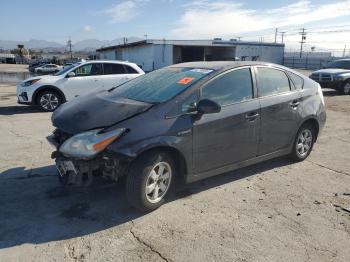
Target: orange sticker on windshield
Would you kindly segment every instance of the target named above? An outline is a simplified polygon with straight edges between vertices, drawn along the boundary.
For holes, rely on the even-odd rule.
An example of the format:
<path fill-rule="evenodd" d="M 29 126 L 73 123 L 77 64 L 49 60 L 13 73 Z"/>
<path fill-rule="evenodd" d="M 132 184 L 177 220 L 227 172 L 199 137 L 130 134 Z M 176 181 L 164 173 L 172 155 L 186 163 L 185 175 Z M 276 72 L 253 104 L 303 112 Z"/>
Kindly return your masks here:
<path fill-rule="evenodd" d="M 195 79 L 196 78 L 190 77 L 185 77 L 181 79 L 176 83 L 183 85 L 186 85 Z"/>

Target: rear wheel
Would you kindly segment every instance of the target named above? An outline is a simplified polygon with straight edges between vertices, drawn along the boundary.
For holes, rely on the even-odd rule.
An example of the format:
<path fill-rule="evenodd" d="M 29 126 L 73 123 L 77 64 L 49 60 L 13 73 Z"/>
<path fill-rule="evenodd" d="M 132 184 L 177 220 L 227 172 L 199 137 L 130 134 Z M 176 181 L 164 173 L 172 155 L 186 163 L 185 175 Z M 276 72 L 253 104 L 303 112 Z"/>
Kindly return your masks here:
<path fill-rule="evenodd" d="M 63 101 L 62 97 L 56 92 L 52 90 L 48 90 L 43 92 L 42 92 L 38 95 L 37 100 L 37 104 L 40 106 L 41 110 L 48 112 L 51 112 L 58 108 L 62 103 Z"/>
<path fill-rule="evenodd" d="M 293 147 L 291 155 L 291 158 L 296 161 L 302 161 L 306 159 L 308 157 L 312 150 L 315 139 L 315 132 L 313 126 L 309 124 L 304 124 L 299 130 L 296 136 Z"/>
<path fill-rule="evenodd" d="M 149 152 L 134 161 L 131 167 L 129 174 L 127 175 L 126 188 L 126 192 L 128 200 L 133 206 L 142 211 L 151 211 L 157 208 L 163 204 L 166 196 L 169 191 L 174 175 L 175 168 L 173 160 L 168 154 L 160 152 Z"/>

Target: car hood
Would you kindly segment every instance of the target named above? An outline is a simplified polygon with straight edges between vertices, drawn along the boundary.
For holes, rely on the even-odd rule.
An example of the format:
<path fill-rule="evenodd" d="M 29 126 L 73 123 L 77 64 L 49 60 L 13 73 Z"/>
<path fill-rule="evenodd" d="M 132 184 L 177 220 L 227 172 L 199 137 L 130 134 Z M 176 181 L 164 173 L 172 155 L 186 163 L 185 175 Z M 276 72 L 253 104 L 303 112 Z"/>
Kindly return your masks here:
<path fill-rule="evenodd" d="M 74 134 L 93 129 L 111 126 L 145 111 L 152 107 L 152 104 L 142 102 L 129 99 L 114 95 L 107 91 L 101 92 L 79 97 L 71 101 L 60 106 L 52 115 L 52 122 L 54 126 L 62 131 L 70 134 Z"/>
<path fill-rule="evenodd" d="M 350 70 L 343 69 L 329 68 L 327 69 L 323 69 L 312 72 L 315 73 L 324 73 L 333 74 L 346 73 L 350 73 Z"/>
<path fill-rule="evenodd" d="M 54 81 L 62 77 L 59 76 L 49 75 L 43 75 L 39 76 L 35 76 L 28 78 L 21 82 L 24 82 L 36 79 L 40 79 L 40 81 Z"/>

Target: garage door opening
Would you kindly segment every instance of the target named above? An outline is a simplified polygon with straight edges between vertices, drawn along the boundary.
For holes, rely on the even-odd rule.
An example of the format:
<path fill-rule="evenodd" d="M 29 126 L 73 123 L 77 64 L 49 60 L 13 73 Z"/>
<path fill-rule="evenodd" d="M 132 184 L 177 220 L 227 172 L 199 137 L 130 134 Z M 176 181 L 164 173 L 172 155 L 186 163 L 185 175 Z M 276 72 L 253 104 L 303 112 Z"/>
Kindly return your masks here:
<path fill-rule="evenodd" d="M 174 63 L 190 62 L 195 61 L 235 61 L 235 54 L 236 50 L 235 46 L 174 46 L 173 55 Z"/>

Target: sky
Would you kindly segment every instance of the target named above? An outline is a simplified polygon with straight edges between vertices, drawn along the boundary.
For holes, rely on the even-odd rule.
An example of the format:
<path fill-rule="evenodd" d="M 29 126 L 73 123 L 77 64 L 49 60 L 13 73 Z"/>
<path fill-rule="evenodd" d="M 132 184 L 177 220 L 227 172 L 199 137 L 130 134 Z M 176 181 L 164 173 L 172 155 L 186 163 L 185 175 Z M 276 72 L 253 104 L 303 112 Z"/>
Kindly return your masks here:
<path fill-rule="evenodd" d="M 299 29 L 304 27 L 308 34 L 306 38 L 307 47 L 316 46 L 317 50 L 330 49 L 342 50 L 346 44 L 350 51 L 350 0 L 307 1 L 303 0 L 297 1 L 281 0 L 277 1 L 249 0 L 106 0 L 91 1 L 73 0 L 50 1 L 46 0 L 0 0 L 0 7 L 1 12 L 0 21 L 0 40 L 17 40 L 26 41 L 32 39 L 38 39 L 65 43 L 70 36 L 73 42 L 88 39 L 110 40 L 122 37 L 140 37 L 174 39 L 210 39 L 217 37 L 228 39 L 241 37 L 242 40 L 267 41 L 274 41 L 275 27 L 280 32 L 285 32 L 284 39 L 288 49 L 296 49 L 300 40 Z M 281 42 L 281 34 L 277 33 L 277 41 Z"/>

